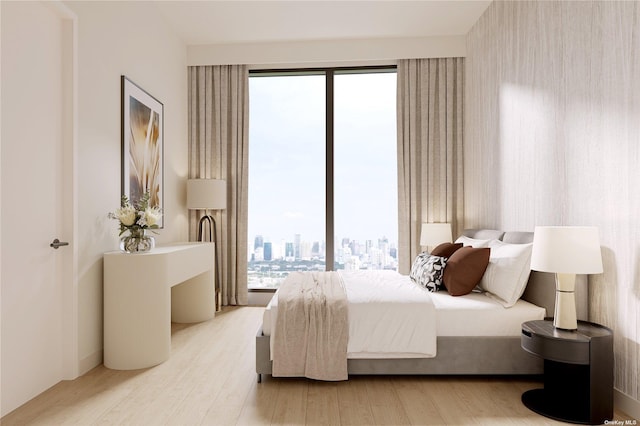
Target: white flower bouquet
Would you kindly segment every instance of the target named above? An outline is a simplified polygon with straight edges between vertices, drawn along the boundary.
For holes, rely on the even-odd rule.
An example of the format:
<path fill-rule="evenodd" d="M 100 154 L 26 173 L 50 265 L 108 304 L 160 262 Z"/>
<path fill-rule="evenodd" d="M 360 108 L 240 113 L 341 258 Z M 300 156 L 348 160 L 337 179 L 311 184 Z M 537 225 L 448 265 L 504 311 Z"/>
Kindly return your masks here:
<path fill-rule="evenodd" d="M 125 194 L 121 198 L 121 206 L 114 212 L 109 212 L 108 217 L 119 221 L 120 237 L 128 230 L 131 235 L 121 238 L 121 249 L 127 252 L 141 252 L 151 250 L 155 244 L 153 238 L 145 235 L 146 229 L 157 229 L 159 221 L 162 216 L 162 213 L 158 206 L 150 207 L 149 202 L 150 196 L 149 191 L 145 193 L 134 206 Z"/>

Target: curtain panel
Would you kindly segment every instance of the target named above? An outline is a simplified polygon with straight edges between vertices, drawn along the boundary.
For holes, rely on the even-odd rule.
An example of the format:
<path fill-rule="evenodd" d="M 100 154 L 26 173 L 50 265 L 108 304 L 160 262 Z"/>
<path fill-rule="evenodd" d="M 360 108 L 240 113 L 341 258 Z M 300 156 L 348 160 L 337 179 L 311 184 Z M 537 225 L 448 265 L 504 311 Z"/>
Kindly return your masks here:
<path fill-rule="evenodd" d="M 397 71 L 398 188 L 399 217 L 398 256 L 400 273 L 408 275 L 413 260 L 421 250 L 419 242 L 422 222 L 444 222 L 451 223 L 453 235 L 457 235 L 463 225 L 463 109 L 464 87 L 464 58 L 437 58 L 432 59 L 412 59 L 399 61 Z"/>
<path fill-rule="evenodd" d="M 188 112 L 189 128 L 189 179 L 204 178 L 222 179 L 226 181 L 227 189 L 226 210 L 211 211 L 217 225 L 216 254 L 220 271 L 215 271 L 218 275 L 223 305 L 246 305 L 248 297 L 247 284 L 247 226 L 248 204 L 248 67 L 233 65 L 229 66 L 189 66 L 189 108 Z M 189 211 L 189 236 L 191 241 L 197 241 L 198 222 L 204 211 Z"/>

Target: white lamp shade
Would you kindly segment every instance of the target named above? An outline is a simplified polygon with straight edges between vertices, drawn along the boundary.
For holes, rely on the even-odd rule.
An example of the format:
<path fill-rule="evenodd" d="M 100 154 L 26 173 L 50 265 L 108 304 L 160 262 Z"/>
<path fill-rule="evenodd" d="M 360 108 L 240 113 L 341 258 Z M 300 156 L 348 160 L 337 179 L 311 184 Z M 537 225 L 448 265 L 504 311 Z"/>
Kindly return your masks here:
<path fill-rule="evenodd" d="M 215 210 L 226 208 L 226 181 L 217 179 L 189 179 L 187 182 L 187 205 L 188 209 L 200 209 L 204 210 L 208 209 Z"/>
<path fill-rule="evenodd" d="M 598 229 L 594 227 L 539 226 L 535 228 L 534 235 L 531 262 L 531 269 L 537 271 L 570 274 L 595 274 L 603 272 L 602 260 Z"/>
<path fill-rule="evenodd" d="M 448 223 L 423 223 L 421 228 L 420 245 L 434 247 L 442 243 L 448 242 L 452 242 L 452 236 L 451 225 Z"/>

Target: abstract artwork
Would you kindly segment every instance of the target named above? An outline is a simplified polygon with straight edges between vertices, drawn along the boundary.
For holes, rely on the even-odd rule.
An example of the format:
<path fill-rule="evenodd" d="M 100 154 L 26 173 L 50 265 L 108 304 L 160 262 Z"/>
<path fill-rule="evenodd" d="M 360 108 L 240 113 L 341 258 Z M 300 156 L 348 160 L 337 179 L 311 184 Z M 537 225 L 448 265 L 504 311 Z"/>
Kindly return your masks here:
<path fill-rule="evenodd" d="M 122 195 L 126 195 L 134 205 L 147 190 L 150 195 L 149 206 L 163 208 L 163 104 L 123 75 L 121 78 L 122 106 Z M 163 228 L 162 219 L 158 227 Z"/>

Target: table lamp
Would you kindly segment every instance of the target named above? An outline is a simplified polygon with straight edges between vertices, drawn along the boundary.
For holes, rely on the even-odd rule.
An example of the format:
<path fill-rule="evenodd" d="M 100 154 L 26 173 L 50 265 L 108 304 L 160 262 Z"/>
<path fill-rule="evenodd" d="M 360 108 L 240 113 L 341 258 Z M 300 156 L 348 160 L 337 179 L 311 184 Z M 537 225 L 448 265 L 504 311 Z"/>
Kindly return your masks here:
<path fill-rule="evenodd" d="M 556 293 L 554 319 L 554 327 L 566 330 L 577 330 L 577 323 L 575 297 L 575 282 L 576 274 L 595 274 L 603 272 L 602 260 L 598 229 L 594 227 L 552 226 L 536 226 L 534 234 L 531 262 L 531 269 L 537 271 L 555 273 L 556 283 Z"/>
<path fill-rule="evenodd" d="M 433 248 L 442 243 L 447 242 L 452 242 L 452 234 L 451 225 L 448 223 L 423 223 L 422 225 L 420 239 L 420 245 Z"/>
<path fill-rule="evenodd" d="M 206 212 L 199 221 L 198 230 L 198 241 L 206 241 L 204 231 L 205 227 L 208 226 L 209 235 L 208 241 L 215 242 L 217 238 L 216 226 L 215 219 L 209 214 L 209 210 L 220 210 L 226 208 L 226 181 L 217 179 L 188 179 L 187 184 L 187 205 L 188 209 L 203 210 Z M 218 278 L 217 243 L 214 249 L 214 259 L 215 273 L 214 284 L 216 296 L 216 311 L 221 310 L 221 293 L 218 284 Z"/>

